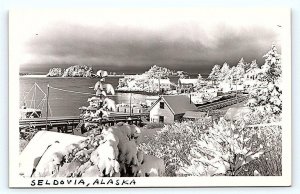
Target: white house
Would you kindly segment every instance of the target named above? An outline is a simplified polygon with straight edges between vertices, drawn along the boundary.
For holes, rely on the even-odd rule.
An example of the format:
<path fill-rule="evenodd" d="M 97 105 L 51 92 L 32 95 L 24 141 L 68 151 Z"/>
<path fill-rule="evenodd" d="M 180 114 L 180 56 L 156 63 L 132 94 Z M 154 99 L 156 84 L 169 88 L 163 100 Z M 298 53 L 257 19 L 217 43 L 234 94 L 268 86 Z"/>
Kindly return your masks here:
<path fill-rule="evenodd" d="M 258 81 L 261 77 L 263 72 L 262 71 L 260 68 L 255 68 L 247 70 L 244 76 L 244 84 L 246 89 L 248 88 L 255 87 L 255 85 L 257 85 L 259 81 Z"/>
<path fill-rule="evenodd" d="M 154 91 L 162 90 L 166 91 L 171 89 L 171 83 L 169 79 L 151 79 L 150 81 L 151 85 L 150 83 L 150 88 Z"/>
<path fill-rule="evenodd" d="M 186 111 L 193 111 L 197 110 L 197 107 L 193 104 L 188 96 L 184 95 L 163 95 L 165 96 L 160 96 L 158 100 L 150 107 L 150 122 L 172 123 L 175 121 L 179 121 L 183 119 L 182 118 Z"/>
<path fill-rule="evenodd" d="M 220 82 L 218 86 L 219 90 L 220 91 L 224 93 L 233 92 L 237 90 L 238 91 L 243 91 L 244 89 L 244 84 L 242 83 L 236 84 L 238 83 L 231 83 L 224 81 L 222 82 Z"/>

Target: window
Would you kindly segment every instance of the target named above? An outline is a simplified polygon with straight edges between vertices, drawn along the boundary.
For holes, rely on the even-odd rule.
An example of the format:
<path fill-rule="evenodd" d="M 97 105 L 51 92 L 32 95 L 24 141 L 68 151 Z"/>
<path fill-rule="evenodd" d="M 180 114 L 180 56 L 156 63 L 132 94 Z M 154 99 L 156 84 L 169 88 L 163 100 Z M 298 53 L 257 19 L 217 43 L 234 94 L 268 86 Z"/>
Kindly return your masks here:
<path fill-rule="evenodd" d="M 159 116 L 159 121 L 160 123 L 164 123 L 164 116 Z"/>
<path fill-rule="evenodd" d="M 160 102 L 160 109 L 164 109 L 164 102 Z"/>

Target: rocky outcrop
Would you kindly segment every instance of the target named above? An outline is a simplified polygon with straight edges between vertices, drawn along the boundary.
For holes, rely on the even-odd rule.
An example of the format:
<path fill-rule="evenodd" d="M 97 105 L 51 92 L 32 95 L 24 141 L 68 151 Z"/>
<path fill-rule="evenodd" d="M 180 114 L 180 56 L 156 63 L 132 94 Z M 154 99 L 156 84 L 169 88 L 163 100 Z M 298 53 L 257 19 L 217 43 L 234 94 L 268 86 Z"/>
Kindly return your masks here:
<path fill-rule="evenodd" d="M 76 66 L 72 66 L 64 70 L 64 72 L 62 76 L 63 77 L 92 77 L 92 67 L 89 67 L 85 65 L 74 65 Z"/>
<path fill-rule="evenodd" d="M 47 76 L 48 77 L 61 77 L 62 75 L 62 69 L 60 68 L 51 68 L 48 73 Z"/>
<path fill-rule="evenodd" d="M 156 65 L 152 65 L 154 66 L 151 66 L 149 70 L 144 73 L 146 75 L 150 78 L 160 78 L 165 79 L 174 74 L 174 71 L 171 70 L 167 68 L 158 66 Z"/>

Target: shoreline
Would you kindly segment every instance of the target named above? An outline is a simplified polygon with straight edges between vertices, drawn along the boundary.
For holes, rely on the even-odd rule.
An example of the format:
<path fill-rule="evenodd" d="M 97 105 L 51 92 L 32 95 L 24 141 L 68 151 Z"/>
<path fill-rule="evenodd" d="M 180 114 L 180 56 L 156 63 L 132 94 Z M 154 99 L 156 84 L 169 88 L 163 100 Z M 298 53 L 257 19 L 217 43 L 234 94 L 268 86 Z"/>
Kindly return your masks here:
<path fill-rule="evenodd" d="M 60 76 L 54 77 L 53 75 L 53 77 L 45 75 L 19 75 L 19 78 L 79 78 L 83 79 L 82 78 L 90 79 L 99 78 L 97 77 L 64 77 Z M 109 75 L 106 77 L 110 77 L 123 78 L 124 76 L 128 76 L 126 75 Z"/>
<path fill-rule="evenodd" d="M 45 78 L 48 76 L 44 75 L 19 75 L 19 77 L 30 78 Z"/>
<path fill-rule="evenodd" d="M 118 93 L 128 93 L 139 94 L 152 96 L 156 96 L 160 94 L 159 92 L 154 92 L 140 91 L 136 91 L 130 90 L 132 91 L 128 90 L 120 90 L 116 89 L 115 92 Z"/>

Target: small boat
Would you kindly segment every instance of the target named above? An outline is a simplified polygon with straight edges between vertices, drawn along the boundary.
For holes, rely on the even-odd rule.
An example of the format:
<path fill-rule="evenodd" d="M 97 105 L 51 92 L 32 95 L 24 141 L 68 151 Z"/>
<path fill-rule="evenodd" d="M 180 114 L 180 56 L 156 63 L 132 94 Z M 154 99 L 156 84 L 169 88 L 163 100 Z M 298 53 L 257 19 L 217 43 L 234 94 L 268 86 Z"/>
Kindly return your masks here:
<path fill-rule="evenodd" d="M 30 90 L 27 92 L 25 92 L 25 96 L 23 98 L 23 106 L 21 106 L 19 110 L 20 114 L 19 119 L 37 118 L 41 118 L 42 116 L 42 111 L 47 104 L 47 95 L 40 87 L 37 83 L 34 83 Z M 51 115 L 52 115 L 50 106 L 48 103 L 49 110 Z M 31 96 L 30 99 L 29 98 L 28 100 L 29 96 Z"/>
<path fill-rule="evenodd" d="M 42 111 L 40 109 L 28 108 L 26 106 L 22 106 L 20 109 L 20 119 L 35 118 L 41 118 L 42 116 Z"/>

